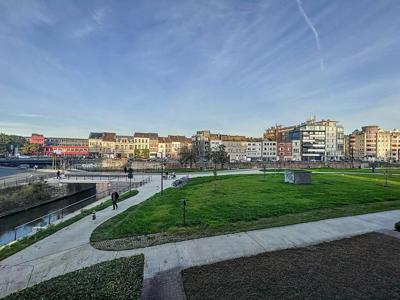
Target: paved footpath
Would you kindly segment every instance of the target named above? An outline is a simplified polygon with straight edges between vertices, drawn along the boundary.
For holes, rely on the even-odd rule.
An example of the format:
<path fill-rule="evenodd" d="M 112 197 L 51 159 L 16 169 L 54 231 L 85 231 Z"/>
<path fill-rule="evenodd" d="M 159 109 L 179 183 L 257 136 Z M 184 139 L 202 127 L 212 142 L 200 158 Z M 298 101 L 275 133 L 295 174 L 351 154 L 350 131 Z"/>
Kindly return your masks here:
<path fill-rule="evenodd" d="M 392 229 L 394 223 L 400 219 L 400 210 L 333 219 L 287 226 L 198 239 L 160 245 L 146 248 L 122 251 L 101 251 L 90 246 L 89 241 L 91 232 L 101 223 L 126 209 L 147 199 L 160 190 L 160 184 L 155 175 L 153 181 L 139 188 L 139 194 L 120 203 L 119 211 L 114 211 L 110 208 L 97 213 L 97 218 L 94 222 L 89 216 L 69 226 L 0 262 L 0 297 L 56 276 L 104 261 L 113 259 L 118 257 L 129 256 L 141 253 L 145 254 L 145 265 L 143 299 L 180 299 L 182 295 L 179 283 L 179 271 L 187 267 L 206 264 L 239 257 L 253 255 L 264 252 L 319 243 L 323 241 L 333 240 L 379 230 Z M 191 177 L 203 176 L 207 174 L 190 174 Z M 165 181 L 165 188 L 171 185 L 172 181 Z"/>

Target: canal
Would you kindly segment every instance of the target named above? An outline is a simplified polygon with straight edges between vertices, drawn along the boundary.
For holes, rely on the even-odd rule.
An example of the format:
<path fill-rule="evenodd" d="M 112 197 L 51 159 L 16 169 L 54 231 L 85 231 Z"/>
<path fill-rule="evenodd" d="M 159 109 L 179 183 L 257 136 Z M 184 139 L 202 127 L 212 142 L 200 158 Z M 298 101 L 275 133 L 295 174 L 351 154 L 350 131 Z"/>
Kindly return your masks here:
<path fill-rule="evenodd" d="M 0 178 L 3 177 L 14 175 L 20 173 L 26 172 L 26 170 L 22 170 L 17 168 L 7 167 L 0 167 Z"/>
<path fill-rule="evenodd" d="M 50 202 L 0 218 L 0 246 L 8 243 L 28 235 L 35 231 L 36 228 L 41 227 L 45 227 L 54 222 L 60 219 L 64 216 L 77 211 L 86 206 L 108 195 L 108 187 L 107 183 L 101 183 L 95 184 L 93 183 L 81 191 L 69 196 L 65 196 Z M 67 185 L 79 185 L 79 183 L 77 184 L 70 183 Z M 75 188 L 70 186 L 68 188 L 73 190 Z"/>

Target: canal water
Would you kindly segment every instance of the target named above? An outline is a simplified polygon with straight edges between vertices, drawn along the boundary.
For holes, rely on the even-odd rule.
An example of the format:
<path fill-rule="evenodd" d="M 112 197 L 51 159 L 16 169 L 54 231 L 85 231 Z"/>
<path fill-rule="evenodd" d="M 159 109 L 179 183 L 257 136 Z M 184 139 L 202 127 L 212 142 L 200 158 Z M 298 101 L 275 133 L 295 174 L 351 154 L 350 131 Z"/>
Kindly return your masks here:
<path fill-rule="evenodd" d="M 17 168 L 4 167 L 0 167 L 0 179 L 1 177 L 10 176 L 19 173 L 26 172 L 26 170 L 22 170 Z"/>
<path fill-rule="evenodd" d="M 66 215 L 79 210 L 84 207 L 104 197 L 108 194 L 108 187 L 106 183 L 100 183 L 98 184 L 92 184 L 92 186 L 82 191 L 70 196 L 63 197 L 57 200 L 26 210 L 0 218 L 0 246 L 30 234 L 34 231 L 36 227 L 45 227 Z M 65 208 L 61 212 L 61 208 Z"/>

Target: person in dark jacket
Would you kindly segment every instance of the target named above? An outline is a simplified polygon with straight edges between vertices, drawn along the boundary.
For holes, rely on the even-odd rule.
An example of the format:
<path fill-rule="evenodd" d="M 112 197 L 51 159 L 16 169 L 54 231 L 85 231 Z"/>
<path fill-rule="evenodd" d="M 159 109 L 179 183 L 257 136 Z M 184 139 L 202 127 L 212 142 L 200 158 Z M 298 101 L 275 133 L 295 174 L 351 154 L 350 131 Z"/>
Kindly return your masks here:
<path fill-rule="evenodd" d="M 117 191 L 115 191 L 111 194 L 111 198 L 113 206 L 113 210 L 116 209 L 118 209 L 117 200 L 118 202 L 119 195 Z"/>

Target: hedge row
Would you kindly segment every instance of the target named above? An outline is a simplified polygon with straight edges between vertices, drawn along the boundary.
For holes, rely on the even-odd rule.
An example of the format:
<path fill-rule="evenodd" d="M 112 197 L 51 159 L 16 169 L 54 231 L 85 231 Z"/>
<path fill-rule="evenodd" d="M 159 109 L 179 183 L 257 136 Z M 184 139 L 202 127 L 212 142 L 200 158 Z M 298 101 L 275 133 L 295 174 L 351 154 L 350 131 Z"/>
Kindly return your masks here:
<path fill-rule="evenodd" d="M 16 293 L 10 295 L 3 299 L 12 300 L 33 300 L 37 299 L 44 300 L 75 299 L 79 300 L 86 299 L 140 299 L 143 277 L 144 255 L 121 258 L 101 263 L 53 278 Z"/>

